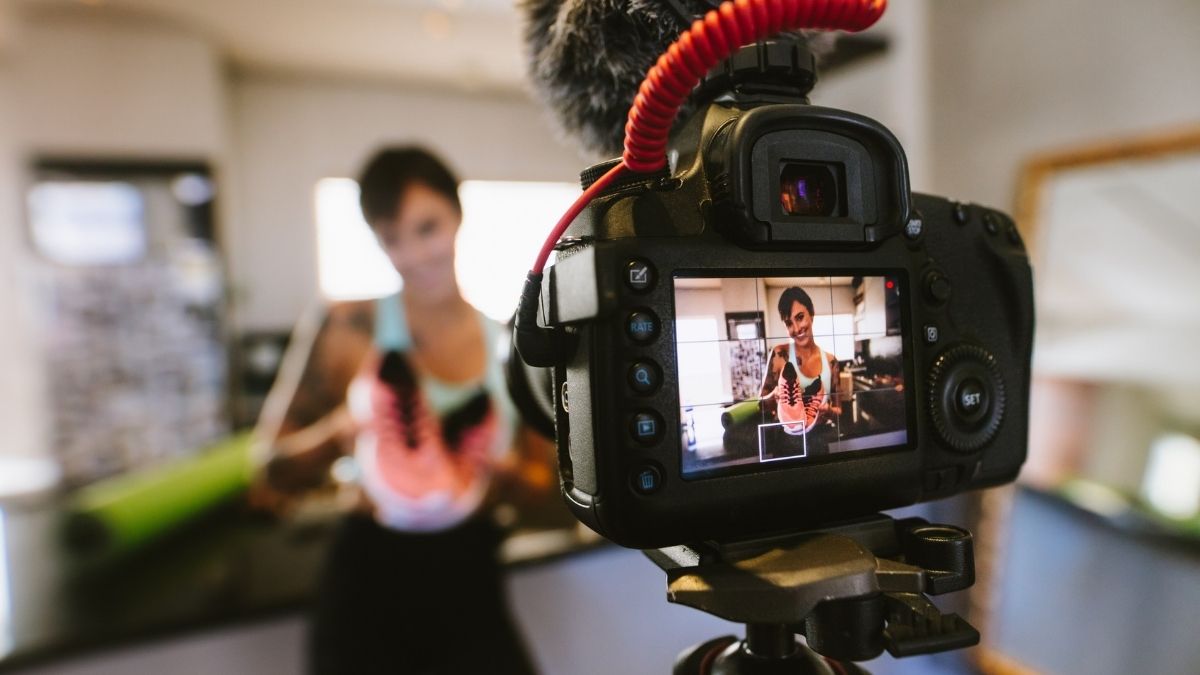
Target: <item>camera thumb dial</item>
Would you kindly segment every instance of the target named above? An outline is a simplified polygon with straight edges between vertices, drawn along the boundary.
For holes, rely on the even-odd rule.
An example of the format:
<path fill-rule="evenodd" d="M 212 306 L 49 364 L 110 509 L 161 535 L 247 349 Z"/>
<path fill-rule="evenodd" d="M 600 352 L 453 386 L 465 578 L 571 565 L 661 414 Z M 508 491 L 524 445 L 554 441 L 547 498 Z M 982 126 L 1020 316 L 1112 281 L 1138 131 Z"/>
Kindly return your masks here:
<path fill-rule="evenodd" d="M 983 447 L 994 438 L 1002 423 L 1005 409 L 1005 388 L 1003 379 L 995 357 L 985 349 L 976 345 L 965 344 L 950 347 L 937 358 L 929 372 L 928 383 L 928 403 L 934 427 L 941 439 L 954 450 L 962 452 L 973 452 Z"/>

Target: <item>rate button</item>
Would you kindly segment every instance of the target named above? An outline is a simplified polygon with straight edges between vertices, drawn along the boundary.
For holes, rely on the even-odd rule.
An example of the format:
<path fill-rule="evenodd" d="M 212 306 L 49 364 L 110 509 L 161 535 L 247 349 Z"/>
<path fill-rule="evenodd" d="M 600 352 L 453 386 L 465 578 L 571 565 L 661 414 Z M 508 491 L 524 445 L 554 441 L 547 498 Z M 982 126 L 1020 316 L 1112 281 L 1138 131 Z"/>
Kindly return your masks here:
<path fill-rule="evenodd" d="M 630 339 L 639 343 L 647 343 L 652 341 L 657 337 L 659 330 L 659 318 L 649 310 L 642 309 L 630 313 L 626 321 L 626 332 Z"/>

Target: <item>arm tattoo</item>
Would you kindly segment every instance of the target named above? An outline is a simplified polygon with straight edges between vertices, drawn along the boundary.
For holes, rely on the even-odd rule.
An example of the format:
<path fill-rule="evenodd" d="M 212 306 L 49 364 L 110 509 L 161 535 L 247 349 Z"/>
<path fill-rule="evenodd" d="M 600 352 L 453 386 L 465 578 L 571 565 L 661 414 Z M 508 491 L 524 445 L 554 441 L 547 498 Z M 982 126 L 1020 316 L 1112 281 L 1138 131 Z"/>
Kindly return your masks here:
<path fill-rule="evenodd" d="M 351 305 L 336 306 L 327 314 L 314 341 L 301 378 L 290 405 L 281 431 L 285 433 L 305 428 L 321 420 L 344 402 L 348 388 L 359 362 L 354 356 L 365 352 L 373 335 L 373 314 L 370 303 L 355 303 Z"/>

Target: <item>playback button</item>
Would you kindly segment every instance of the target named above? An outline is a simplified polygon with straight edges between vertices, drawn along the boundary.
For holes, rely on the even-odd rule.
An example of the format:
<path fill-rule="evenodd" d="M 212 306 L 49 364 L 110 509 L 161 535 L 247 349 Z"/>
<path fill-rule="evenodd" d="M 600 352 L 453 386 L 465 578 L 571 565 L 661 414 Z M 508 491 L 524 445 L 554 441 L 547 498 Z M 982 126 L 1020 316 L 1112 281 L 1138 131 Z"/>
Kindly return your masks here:
<path fill-rule="evenodd" d="M 642 411 L 634 415 L 631 422 L 630 432 L 634 440 L 643 445 L 653 445 L 663 436 L 663 422 L 660 416 L 652 411 Z"/>

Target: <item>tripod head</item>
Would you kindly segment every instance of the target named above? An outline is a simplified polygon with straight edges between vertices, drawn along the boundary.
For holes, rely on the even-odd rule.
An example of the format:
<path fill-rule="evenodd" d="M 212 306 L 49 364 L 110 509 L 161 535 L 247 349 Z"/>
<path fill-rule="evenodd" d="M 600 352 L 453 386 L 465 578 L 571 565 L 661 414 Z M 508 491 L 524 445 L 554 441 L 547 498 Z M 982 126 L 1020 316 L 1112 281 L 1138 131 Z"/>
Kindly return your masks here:
<path fill-rule="evenodd" d="M 715 543 L 650 550 L 645 554 L 668 574 L 668 601 L 686 605 L 728 620 L 748 625 L 744 641 L 729 637 L 709 641 L 683 654 L 676 664 L 675 675 L 708 675 L 865 673 L 848 662 L 873 659 L 885 650 L 898 657 L 957 649 L 978 644 L 980 634 L 957 614 L 943 615 L 926 596 L 965 589 L 974 583 L 972 534 L 957 527 L 931 524 L 919 518 L 896 520 L 882 514 L 865 519 L 781 537 L 725 544 Z M 795 641 L 796 634 L 804 635 L 807 647 Z"/>

